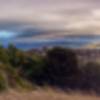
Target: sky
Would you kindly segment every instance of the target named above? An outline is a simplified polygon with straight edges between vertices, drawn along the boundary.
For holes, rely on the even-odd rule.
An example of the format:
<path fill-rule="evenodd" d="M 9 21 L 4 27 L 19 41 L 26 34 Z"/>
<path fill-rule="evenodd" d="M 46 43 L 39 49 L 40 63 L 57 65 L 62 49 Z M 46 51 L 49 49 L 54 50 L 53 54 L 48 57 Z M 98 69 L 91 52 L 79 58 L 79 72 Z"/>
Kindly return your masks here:
<path fill-rule="evenodd" d="M 20 47 L 24 48 L 44 46 L 53 45 L 62 45 L 66 46 L 70 44 L 73 46 L 77 45 L 82 47 L 84 43 L 87 44 L 100 41 L 100 0 L 0 0 L 0 42 L 6 45 L 9 43 L 13 43 Z"/>

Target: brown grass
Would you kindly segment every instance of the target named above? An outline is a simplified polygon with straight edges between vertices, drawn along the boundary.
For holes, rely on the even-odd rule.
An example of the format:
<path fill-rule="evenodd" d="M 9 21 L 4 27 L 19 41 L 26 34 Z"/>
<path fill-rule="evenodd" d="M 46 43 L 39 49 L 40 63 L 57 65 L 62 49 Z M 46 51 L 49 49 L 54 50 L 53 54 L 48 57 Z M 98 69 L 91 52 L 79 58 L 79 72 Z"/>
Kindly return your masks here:
<path fill-rule="evenodd" d="M 75 93 L 72 92 L 68 94 L 60 91 L 58 90 L 56 90 L 56 91 L 52 89 L 47 89 L 43 90 L 41 89 L 37 89 L 39 90 L 29 91 L 31 92 L 28 91 L 24 92 L 26 91 L 22 92 L 24 91 L 19 91 L 15 90 L 17 91 L 11 90 L 10 90 L 6 92 L 0 94 L 0 100 L 100 100 L 100 97 L 99 97 L 95 95 L 91 95 L 87 94 L 88 95 L 80 93 L 76 92 L 78 93 L 73 92 Z"/>

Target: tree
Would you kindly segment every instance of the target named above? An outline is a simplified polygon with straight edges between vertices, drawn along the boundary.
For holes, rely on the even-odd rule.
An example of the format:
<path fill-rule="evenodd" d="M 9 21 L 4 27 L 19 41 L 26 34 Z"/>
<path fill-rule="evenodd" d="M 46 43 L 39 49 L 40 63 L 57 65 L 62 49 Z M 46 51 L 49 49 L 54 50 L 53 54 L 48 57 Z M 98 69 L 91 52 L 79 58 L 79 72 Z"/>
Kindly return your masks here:
<path fill-rule="evenodd" d="M 75 52 L 73 50 L 69 49 L 62 48 L 58 47 L 56 47 L 52 49 L 47 51 L 47 55 L 46 58 L 47 62 L 47 66 L 45 72 L 46 70 L 46 78 L 47 78 L 49 83 L 55 85 L 66 86 L 67 88 L 67 85 L 71 85 L 69 86 L 73 87 L 75 86 L 75 82 L 77 77 L 77 75 L 79 71 L 77 62 L 77 58 Z M 73 82 L 74 80 L 74 84 Z"/>
<path fill-rule="evenodd" d="M 20 51 L 12 44 L 9 44 L 8 47 L 8 49 L 9 61 L 12 66 L 15 67 L 17 66 L 17 68 L 19 63 L 20 57 L 20 55 L 22 55 Z"/>
<path fill-rule="evenodd" d="M 25 78 L 32 82 L 33 83 L 37 83 L 35 84 L 42 85 L 43 83 L 43 76 L 44 70 L 45 64 L 44 66 L 45 63 L 44 58 L 41 56 L 37 54 L 33 54 L 32 57 L 28 56 L 30 57 L 26 57 L 26 61 L 22 64 L 21 73 L 23 74 L 24 78 Z"/>
<path fill-rule="evenodd" d="M 1 44 L 0 47 L 0 63 L 5 63 L 5 64 L 9 63 L 9 57 L 7 53 L 6 49 L 4 49 L 4 48 Z"/>
<path fill-rule="evenodd" d="M 90 89 L 90 91 L 93 90 L 94 90 L 98 93 L 100 93 L 100 64 L 95 62 L 88 62 L 86 65 L 81 68 L 81 73 L 82 71 L 81 75 L 80 84 L 82 90 L 86 90 L 89 91 Z"/>

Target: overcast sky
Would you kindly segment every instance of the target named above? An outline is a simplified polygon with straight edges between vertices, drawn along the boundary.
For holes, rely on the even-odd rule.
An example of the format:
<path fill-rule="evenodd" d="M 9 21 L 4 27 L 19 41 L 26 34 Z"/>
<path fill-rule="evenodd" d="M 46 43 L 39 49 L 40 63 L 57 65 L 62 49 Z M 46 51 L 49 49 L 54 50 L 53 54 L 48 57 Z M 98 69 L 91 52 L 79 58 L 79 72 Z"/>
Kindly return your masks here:
<path fill-rule="evenodd" d="M 34 41 L 45 41 L 57 39 L 62 39 L 71 34 L 72 35 L 77 35 L 75 34 L 84 35 L 99 35 L 100 33 L 100 0 L 0 0 L 0 38 L 14 38 L 14 40 L 12 41 L 19 42 L 26 42 L 30 43 Z"/>

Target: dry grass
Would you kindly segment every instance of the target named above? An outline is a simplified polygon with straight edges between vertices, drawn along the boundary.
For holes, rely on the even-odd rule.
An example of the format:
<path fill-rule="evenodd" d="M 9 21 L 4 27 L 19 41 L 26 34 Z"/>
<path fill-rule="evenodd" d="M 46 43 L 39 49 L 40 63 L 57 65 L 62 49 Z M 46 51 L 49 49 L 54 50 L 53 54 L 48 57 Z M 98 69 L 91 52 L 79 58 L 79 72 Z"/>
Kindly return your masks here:
<path fill-rule="evenodd" d="M 58 90 L 59 91 L 55 90 L 57 91 L 51 89 L 41 90 L 43 89 L 39 89 L 34 91 L 29 92 L 28 90 L 28 92 L 18 91 L 10 90 L 6 92 L 2 93 L 1 92 L 0 99 L 1 100 L 100 100 L 100 97 L 98 97 L 95 95 L 87 95 L 79 93 L 69 93 L 69 94 L 62 92 Z"/>

